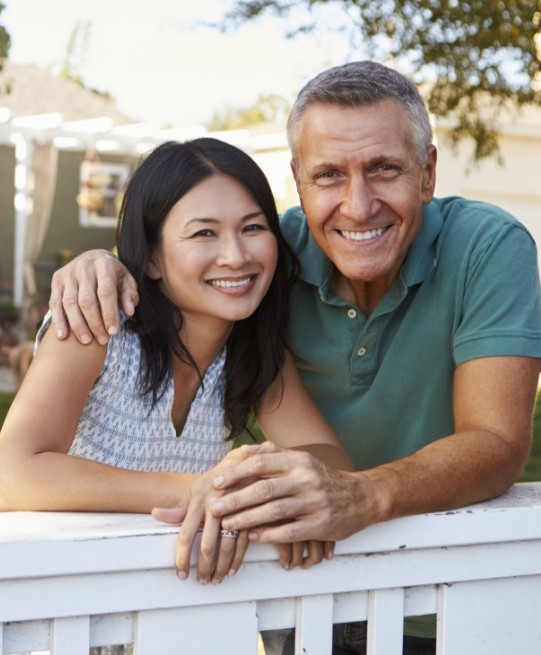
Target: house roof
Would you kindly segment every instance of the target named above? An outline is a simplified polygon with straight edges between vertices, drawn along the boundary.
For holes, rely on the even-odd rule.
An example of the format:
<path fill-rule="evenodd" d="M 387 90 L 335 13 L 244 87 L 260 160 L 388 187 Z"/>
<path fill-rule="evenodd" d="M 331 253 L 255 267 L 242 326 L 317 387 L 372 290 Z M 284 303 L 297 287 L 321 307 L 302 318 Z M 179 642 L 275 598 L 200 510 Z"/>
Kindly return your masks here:
<path fill-rule="evenodd" d="M 105 116 L 112 118 L 114 123 L 119 125 L 134 122 L 133 118 L 128 116 L 117 109 L 115 100 L 109 96 L 97 93 L 82 87 L 74 81 L 55 74 L 48 70 L 32 64 L 19 65 L 6 62 L 0 74 L 0 106 L 9 110 L 12 117 L 19 117 L 57 112 L 62 114 L 64 121 L 81 120 Z"/>

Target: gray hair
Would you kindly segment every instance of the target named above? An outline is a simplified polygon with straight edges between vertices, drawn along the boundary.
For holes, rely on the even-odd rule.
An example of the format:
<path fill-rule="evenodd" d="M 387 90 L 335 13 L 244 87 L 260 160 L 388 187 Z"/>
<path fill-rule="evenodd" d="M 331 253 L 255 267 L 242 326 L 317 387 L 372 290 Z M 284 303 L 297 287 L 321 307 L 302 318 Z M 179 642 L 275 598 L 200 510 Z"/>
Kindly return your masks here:
<path fill-rule="evenodd" d="M 308 82 L 300 91 L 290 113 L 287 123 L 287 131 L 288 141 L 294 163 L 298 166 L 300 124 L 304 112 L 312 104 L 328 104 L 351 108 L 372 105 L 385 100 L 393 100 L 404 108 L 410 118 L 412 144 L 415 148 L 418 160 L 423 167 L 426 163 L 432 140 L 432 130 L 427 109 L 415 84 L 400 73 L 381 64 L 370 61 L 353 62 L 327 69 Z"/>

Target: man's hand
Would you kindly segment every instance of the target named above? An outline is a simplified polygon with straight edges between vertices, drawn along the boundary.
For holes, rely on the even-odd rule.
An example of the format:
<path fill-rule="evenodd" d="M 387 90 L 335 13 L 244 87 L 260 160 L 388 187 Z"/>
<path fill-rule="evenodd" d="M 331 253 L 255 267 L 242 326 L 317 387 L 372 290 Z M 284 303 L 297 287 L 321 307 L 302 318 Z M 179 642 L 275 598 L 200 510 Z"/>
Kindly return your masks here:
<path fill-rule="evenodd" d="M 222 526 L 227 529 L 250 529 L 250 540 L 271 543 L 285 543 L 314 540 L 326 541 L 346 538 L 375 520 L 368 512 L 364 514 L 359 499 L 362 485 L 371 485 L 369 481 L 363 482 L 361 474 L 331 470 L 313 456 L 305 452 L 281 449 L 266 443 L 266 450 L 222 471 L 213 482 L 217 489 L 226 490 L 246 479 L 259 479 L 248 487 L 225 494 L 211 506 L 215 517 L 222 517 Z"/>
<path fill-rule="evenodd" d="M 63 339 L 68 336 L 70 328 L 82 344 L 89 344 L 93 337 L 101 344 L 105 344 L 109 336 L 117 333 L 120 328 L 118 302 L 126 315 L 131 316 L 139 300 L 135 281 L 124 266 L 114 255 L 104 250 L 94 250 L 82 254 L 54 273 L 52 280 L 52 289 L 49 304 L 52 314 L 52 323 L 58 338 Z"/>

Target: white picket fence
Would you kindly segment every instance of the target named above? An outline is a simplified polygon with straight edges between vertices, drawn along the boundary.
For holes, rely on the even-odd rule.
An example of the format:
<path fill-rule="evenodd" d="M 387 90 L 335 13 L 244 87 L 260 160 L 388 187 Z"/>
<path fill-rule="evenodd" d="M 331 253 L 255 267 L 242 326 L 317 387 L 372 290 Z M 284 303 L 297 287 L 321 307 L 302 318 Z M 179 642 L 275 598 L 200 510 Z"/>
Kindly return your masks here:
<path fill-rule="evenodd" d="M 331 655 L 331 624 L 357 620 L 369 620 L 368 655 L 400 655 L 404 616 L 437 613 L 437 655 L 541 655 L 541 483 L 517 485 L 501 499 L 455 511 L 410 517 L 374 526 L 338 544 L 335 558 L 309 570 L 284 571 L 278 565 L 276 551 L 272 546 L 251 545 L 240 572 L 220 585 L 199 586 L 193 577 L 179 582 L 172 567 L 176 529 L 141 515 L 50 513 L 7 513 L 0 516 L 0 654 L 48 651 L 55 655 L 88 655 L 90 647 L 111 644 L 133 644 L 135 655 L 256 655 L 259 630 L 296 626 L 296 654 Z"/>

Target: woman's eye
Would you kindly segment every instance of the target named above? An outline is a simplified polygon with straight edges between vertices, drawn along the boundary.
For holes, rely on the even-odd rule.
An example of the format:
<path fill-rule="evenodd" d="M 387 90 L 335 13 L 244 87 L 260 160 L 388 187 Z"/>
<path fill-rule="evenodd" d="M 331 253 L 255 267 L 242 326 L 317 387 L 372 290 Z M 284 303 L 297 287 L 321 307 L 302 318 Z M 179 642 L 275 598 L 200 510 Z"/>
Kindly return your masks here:
<path fill-rule="evenodd" d="M 244 231 L 249 232 L 260 231 L 264 231 L 268 229 L 267 225 L 255 223 L 254 224 L 250 224 L 244 227 Z"/>
<path fill-rule="evenodd" d="M 212 230 L 208 229 L 204 229 L 198 231 L 191 236 L 194 237 L 209 237 L 214 236 L 214 232 Z"/>

